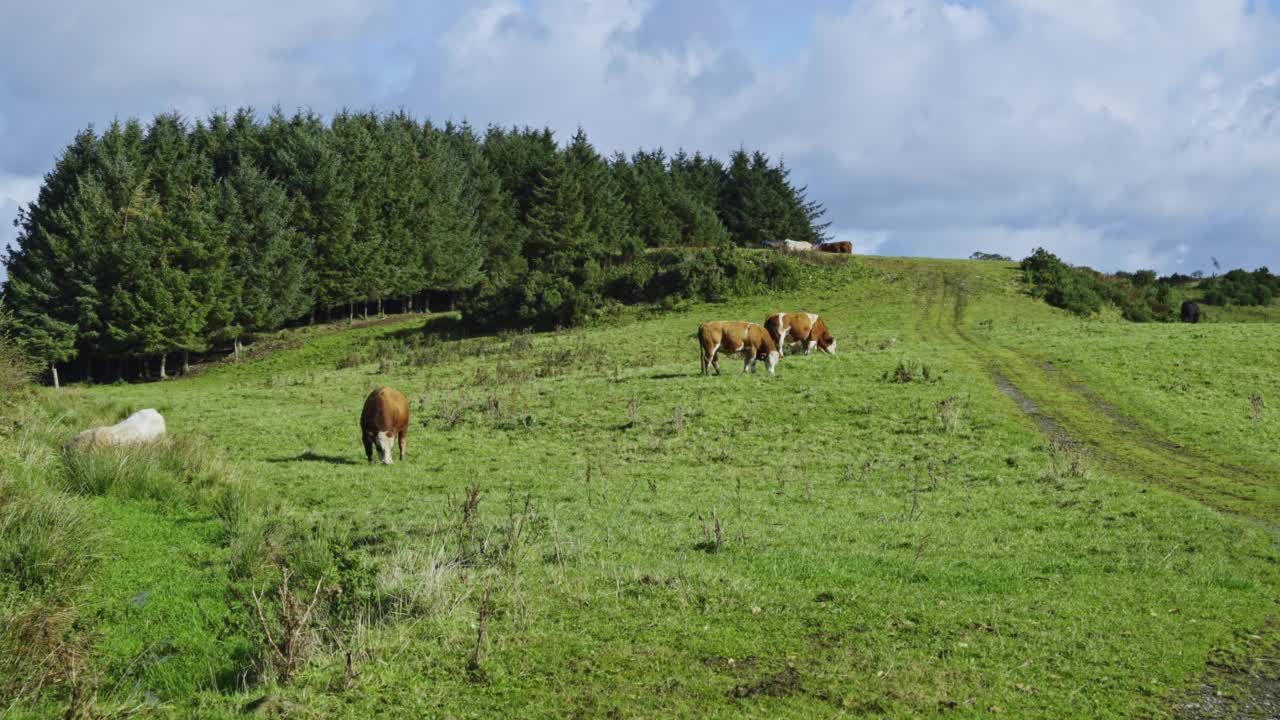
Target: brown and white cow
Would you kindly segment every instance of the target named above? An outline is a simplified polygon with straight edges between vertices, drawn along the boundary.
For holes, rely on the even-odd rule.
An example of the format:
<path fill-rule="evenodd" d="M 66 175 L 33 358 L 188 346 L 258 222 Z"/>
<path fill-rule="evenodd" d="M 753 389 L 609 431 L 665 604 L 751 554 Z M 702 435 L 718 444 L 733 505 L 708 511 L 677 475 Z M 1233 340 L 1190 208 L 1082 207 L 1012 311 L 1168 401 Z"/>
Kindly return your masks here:
<path fill-rule="evenodd" d="M 811 313 L 775 313 L 765 319 L 764 326 L 782 355 L 786 344 L 800 344 L 804 349 L 804 354 L 809 355 L 815 347 L 829 354 L 836 354 L 837 342 L 831 334 L 824 320 L 819 315 Z"/>
<path fill-rule="evenodd" d="M 404 456 L 409 417 L 409 407 L 407 398 L 399 391 L 389 387 L 379 387 L 371 392 L 364 404 L 360 420 L 362 438 L 368 462 L 373 463 L 373 447 L 377 446 L 382 464 L 392 465 L 391 453 L 393 440 L 398 440 L 400 460 L 404 460 Z"/>
<path fill-rule="evenodd" d="M 754 372 L 757 360 L 765 360 L 769 374 L 775 373 L 777 361 L 780 356 L 775 343 L 766 330 L 760 325 L 744 321 L 714 321 L 700 324 L 698 333 L 701 349 L 701 368 L 704 375 L 709 375 L 709 368 L 713 368 L 719 376 L 718 353 L 742 353 L 744 358 L 744 372 Z"/>

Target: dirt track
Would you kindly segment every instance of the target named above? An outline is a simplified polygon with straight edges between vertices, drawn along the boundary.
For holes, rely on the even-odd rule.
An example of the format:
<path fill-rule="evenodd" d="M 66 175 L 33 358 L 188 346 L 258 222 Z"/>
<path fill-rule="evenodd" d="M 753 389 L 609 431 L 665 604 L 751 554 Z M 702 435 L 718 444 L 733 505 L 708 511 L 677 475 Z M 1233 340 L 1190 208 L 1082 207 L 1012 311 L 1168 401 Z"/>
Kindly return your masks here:
<path fill-rule="evenodd" d="M 1107 471 L 1139 483 L 1164 487 L 1225 513 L 1244 519 L 1268 532 L 1275 544 L 1280 544 L 1280 508 L 1255 496 L 1253 491 L 1275 486 L 1276 481 L 1253 469 L 1209 457 L 1159 435 L 1092 388 L 1049 363 L 1031 358 L 1010 348 L 973 338 L 964 328 L 964 316 L 969 303 L 967 278 L 960 274 L 946 274 L 919 288 L 916 325 L 929 338 L 963 347 L 967 355 L 987 370 L 997 388 L 1017 405 L 1050 440 L 1086 446 Z M 1280 645 L 1275 628 L 1268 628 L 1267 638 L 1255 634 L 1257 648 L 1250 661 L 1213 664 L 1199 684 L 1171 702 L 1170 713 L 1181 720 L 1280 718 Z"/>

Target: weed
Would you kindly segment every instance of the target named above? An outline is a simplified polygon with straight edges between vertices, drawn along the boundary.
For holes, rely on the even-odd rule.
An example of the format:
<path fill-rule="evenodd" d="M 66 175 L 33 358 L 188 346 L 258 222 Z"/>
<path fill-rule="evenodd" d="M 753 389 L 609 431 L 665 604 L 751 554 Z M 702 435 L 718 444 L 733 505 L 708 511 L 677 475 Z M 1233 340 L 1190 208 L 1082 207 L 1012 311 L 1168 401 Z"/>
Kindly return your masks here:
<path fill-rule="evenodd" d="M 1264 414 L 1265 406 L 1264 399 L 1260 393 L 1255 392 L 1250 396 L 1251 410 L 1251 420 L 1254 425 L 1261 423 Z"/>
<path fill-rule="evenodd" d="M 954 433 L 961 427 L 963 414 L 968 401 L 957 396 L 950 396 L 936 403 L 935 412 L 937 418 L 943 431 L 949 433 Z"/>
<path fill-rule="evenodd" d="M 398 546 L 381 564 L 376 577 L 376 592 L 382 614 L 400 619 L 431 615 L 444 609 L 451 599 L 447 593 L 450 583 L 458 574 L 460 563 L 443 547 L 437 546 L 422 548 L 409 544 Z"/>
<path fill-rule="evenodd" d="M 703 540 L 695 545 L 695 548 L 710 553 L 717 553 L 724 547 L 724 532 L 720 519 L 713 509 L 709 518 L 700 514 L 696 515 L 701 523 Z"/>
<path fill-rule="evenodd" d="M 917 382 L 927 383 L 939 381 L 941 378 L 929 365 L 914 359 L 902 358 L 893 370 L 883 372 L 881 382 L 903 384 Z"/>
<path fill-rule="evenodd" d="M 337 370 L 344 370 L 358 367 L 367 363 L 367 358 L 362 354 L 353 352 L 339 358 L 335 365 Z"/>
<path fill-rule="evenodd" d="M 1045 479 L 1060 483 L 1065 480 L 1072 479 L 1085 479 L 1087 475 L 1084 452 L 1079 445 L 1070 439 L 1060 436 L 1056 436 L 1051 439 L 1048 451 L 1049 461 Z"/>
<path fill-rule="evenodd" d="M 0 706 L 12 707 L 22 701 L 37 698 L 48 689 L 70 687 L 73 693 L 85 684 L 79 677 L 90 649 L 83 634 L 76 632 L 76 624 L 80 617 L 78 610 L 74 605 L 50 597 L 9 606 L 0 610 Z M 69 713 L 66 717 L 78 717 Z"/>
<path fill-rule="evenodd" d="M 477 609 L 476 638 L 471 655 L 468 661 L 468 669 L 477 680 L 483 678 L 483 668 L 484 656 L 488 631 L 488 623 L 494 612 L 494 606 L 492 601 L 490 588 L 486 588 L 484 595 Z"/>
<path fill-rule="evenodd" d="M 530 334 L 527 330 L 516 334 L 511 337 L 508 352 L 517 357 L 527 354 L 533 349 L 533 342 Z"/>
<path fill-rule="evenodd" d="M 685 418 L 687 410 L 683 405 L 678 405 L 673 408 L 672 414 L 671 427 L 673 434 L 678 435 L 683 433 L 685 425 Z"/>
<path fill-rule="evenodd" d="M 318 580 L 309 601 L 305 601 L 289 587 L 291 573 L 286 567 L 276 588 L 278 603 L 274 605 L 275 612 L 268 612 L 265 606 L 267 593 L 265 589 L 260 597 L 256 589 L 251 589 L 251 595 L 262 635 L 261 640 L 266 651 L 260 659 L 265 665 L 260 670 L 265 677 L 274 677 L 280 684 L 286 684 L 292 676 L 306 661 L 317 645 L 316 630 L 313 624 L 313 615 L 317 604 L 321 598 L 321 588 L 322 580 Z"/>
<path fill-rule="evenodd" d="M 444 423 L 446 428 L 452 429 L 464 424 L 470 405 L 470 397 L 464 392 L 460 390 L 443 396 L 437 405 L 435 417 Z"/>
<path fill-rule="evenodd" d="M 638 421 L 638 402 L 636 398 L 633 397 L 628 400 L 626 412 L 627 419 L 626 428 L 630 428 L 635 427 Z"/>

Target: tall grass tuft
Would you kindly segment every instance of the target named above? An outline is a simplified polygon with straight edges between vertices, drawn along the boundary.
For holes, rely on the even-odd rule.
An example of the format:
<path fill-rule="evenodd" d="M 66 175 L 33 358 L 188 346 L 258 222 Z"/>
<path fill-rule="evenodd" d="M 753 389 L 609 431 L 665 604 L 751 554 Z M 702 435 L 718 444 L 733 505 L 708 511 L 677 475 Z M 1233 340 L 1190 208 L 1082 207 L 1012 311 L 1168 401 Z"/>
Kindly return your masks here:
<path fill-rule="evenodd" d="M 49 488 L 26 482 L 0 481 L 0 581 L 11 583 L 19 590 L 43 593 L 57 592 L 77 586 L 81 583 L 94 563 L 95 529 L 93 520 L 86 508 L 75 499 Z"/>
<path fill-rule="evenodd" d="M 165 503 L 182 502 L 193 507 L 207 507 L 210 502 L 213 510 L 234 513 L 232 507 L 243 499 L 233 500 L 226 494 L 248 489 L 246 484 L 231 481 L 231 474 L 217 451 L 195 438 L 181 435 L 143 446 L 95 449 L 86 451 L 65 450 L 62 454 L 62 484 L 67 491 L 87 495 L 109 495 L 137 500 L 153 500 Z"/>

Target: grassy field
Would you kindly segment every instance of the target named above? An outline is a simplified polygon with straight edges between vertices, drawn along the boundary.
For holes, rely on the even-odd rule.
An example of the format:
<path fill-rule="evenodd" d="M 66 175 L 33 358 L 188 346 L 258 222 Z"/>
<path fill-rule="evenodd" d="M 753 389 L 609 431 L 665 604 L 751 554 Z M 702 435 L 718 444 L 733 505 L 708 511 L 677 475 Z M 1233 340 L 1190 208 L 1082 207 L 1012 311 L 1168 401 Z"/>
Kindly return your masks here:
<path fill-rule="evenodd" d="M 802 293 L 631 315 L 611 328 L 448 340 L 448 318 L 406 317 L 363 328 L 301 331 L 301 346 L 173 382 L 79 388 L 46 397 L 21 429 L 0 442 L 12 484 L 54 483 L 83 519 L 95 561 L 73 589 L 81 680 L 61 684 L 86 707 L 151 716 L 236 717 L 249 710 L 301 717 L 986 717 L 1162 717 L 1175 715 L 1213 664 L 1242 664 L 1274 642 L 1280 567 L 1275 539 L 1280 509 L 1280 379 L 1272 371 L 1280 330 L 1270 324 L 1137 325 L 1076 319 L 1022 295 L 1014 265 L 861 257 L 847 266 L 816 270 Z M 773 377 L 725 359 L 723 377 L 701 378 L 694 330 L 702 319 L 761 319 L 781 309 L 822 313 L 840 342 L 838 356 L 787 356 Z M 141 460 L 123 452 L 79 458 L 55 450 L 68 433 L 143 407 L 159 408 L 178 443 Z M 356 422 L 365 394 L 381 383 L 402 389 L 414 404 L 406 461 L 390 467 L 365 465 Z M 69 700 L 55 693 L 8 708 L 15 717 L 61 715 Z"/>

